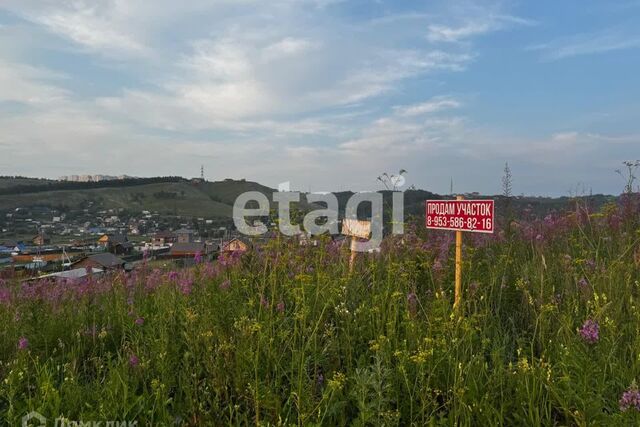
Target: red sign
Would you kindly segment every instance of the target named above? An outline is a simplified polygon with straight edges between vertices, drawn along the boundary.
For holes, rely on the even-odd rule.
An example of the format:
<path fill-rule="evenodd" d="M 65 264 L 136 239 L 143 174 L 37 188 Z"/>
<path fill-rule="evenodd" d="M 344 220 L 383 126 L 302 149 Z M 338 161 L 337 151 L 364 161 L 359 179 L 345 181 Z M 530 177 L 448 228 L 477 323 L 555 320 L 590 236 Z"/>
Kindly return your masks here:
<path fill-rule="evenodd" d="M 494 229 L 494 200 L 426 200 L 426 228 L 437 229 L 489 233 L 493 233 Z"/>

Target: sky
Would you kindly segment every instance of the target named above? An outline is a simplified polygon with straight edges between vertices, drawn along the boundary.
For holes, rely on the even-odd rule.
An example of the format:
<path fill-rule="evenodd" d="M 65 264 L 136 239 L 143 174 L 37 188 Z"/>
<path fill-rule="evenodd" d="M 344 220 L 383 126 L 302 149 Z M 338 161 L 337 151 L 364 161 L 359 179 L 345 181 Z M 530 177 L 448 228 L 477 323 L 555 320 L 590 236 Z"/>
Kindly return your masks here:
<path fill-rule="evenodd" d="M 500 193 L 505 161 L 511 166 L 514 194 L 557 196 L 590 193 L 620 194 L 625 181 L 615 173 L 625 160 L 640 159 L 640 0 L 599 1 L 585 0 L 547 1 L 195 0 L 184 2 L 165 0 L 3 0 L 0 4 L 0 174 L 57 178 L 69 174 L 126 174 L 136 176 L 199 176 L 203 164 L 206 179 L 244 178 L 272 186 L 289 180 L 293 189 L 309 191 L 378 190 L 378 175 L 407 169 L 406 185 L 448 194 L 452 180 L 455 192 Z"/>

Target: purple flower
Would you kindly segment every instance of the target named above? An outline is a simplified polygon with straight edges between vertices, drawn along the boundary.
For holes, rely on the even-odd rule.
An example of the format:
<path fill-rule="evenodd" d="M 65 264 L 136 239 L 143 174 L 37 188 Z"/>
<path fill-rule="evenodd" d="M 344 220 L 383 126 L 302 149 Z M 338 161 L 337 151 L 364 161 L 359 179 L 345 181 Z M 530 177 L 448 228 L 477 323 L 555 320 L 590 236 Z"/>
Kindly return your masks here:
<path fill-rule="evenodd" d="M 477 291 L 479 289 L 480 285 L 478 282 L 474 281 L 469 284 L 469 293 L 470 295 L 474 295 Z"/>
<path fill-rule="evenodd" d="M 578 281 L 577 285 L 580 296 L 584 299 L 588 299 L 592 293 L 591 289 L 591 285 L 587 279 L 583 277 Z"/>
<path fill-rule="evenodd" d="M 28 348 L 29 344 L 29 343 L 28 339 L 24 337 L 20 337 L 18 341 L 18 349 L 21 350 L 25 350 Z"/>
<path fill-rule="evenodd" d="M 443 267 L 441 262 L 439 261 L 441 260 L 435 260 L 435 262 L 433 264 L 432 268 L 435 273 L 438 273 L 442 271 Z"/>
<path fill-rule="evenodd" d="M 285 306 L 284 302 L 280 301 L 277 305 L 277 310 L 279 313 L 283 313 L 285 310 Z"/>
<path fill-rule="evenodd" d="M 144 318 L 140 317 L 136 319 L 135 322 L 136 325 L 140 326 L 144 324 Z"/>
<path fill-rule="evenodd" d="M 200 251 L 199 251 L 195 254 L 194 261 L 196 264 L 200 264 L 202 262 L 203 258 L 203 257 Z"/>
<path fill-rule="evenodd" d="M 640 411 L 640 393 L 638 390 L 637 386 L 634 382 L 622 395 L 619 401 L 619 406 L 621 411 L 625 412 L 629 409 L 635 409 L 636 411 Z"/>
<path fill-rule="evenodd" d="M 260 303 L 262 307 L 267 308 L 269 307 L 269 302 L 267 298 L 263 295 L 261 295 L 260 298 Z"/>
<path fill-rule="evenodd" d="M 228 290 L 230 287 L 231 283 L 229 279 L 227 279 L 220 283 L 219 288 L 222 290 Z"/>
<path fill-rule="evenodd" d="M 131 367 L 135 367 L 139 366 L 140 360 L 139 362 L 139 358 L 134 354 L 131 354 L 130 358 L 129 359 L 129 363 Z"/>
<path fill-rule="evenodd" d="M 324 377 L 321 371 L 317 376 L 317 380 L 316 380 L 319 387 L 322 387 L 324 384 Z"/>
<path fill-rule="evenodd" d="M 412 316 L 415 316 L 417 311 L 417 297 L 415 293 L 411 292 L 407 294 L 407 303 L 408 309 Z"/>
<path fill-rule="evenodd" d="M 595 344 L 599 339 L 599 325 L 597 321 L 591 319 L 587 319 L 579 330 L 579 332 L 584 341 L 590 344 Z"/>
<path fill-rule="evenodd" d="M 9 290 L 9 289 L 4 288 L 0 287 L 0 304 L 7 304 L 10 302 L 11 298 L 11 294 Z"/>

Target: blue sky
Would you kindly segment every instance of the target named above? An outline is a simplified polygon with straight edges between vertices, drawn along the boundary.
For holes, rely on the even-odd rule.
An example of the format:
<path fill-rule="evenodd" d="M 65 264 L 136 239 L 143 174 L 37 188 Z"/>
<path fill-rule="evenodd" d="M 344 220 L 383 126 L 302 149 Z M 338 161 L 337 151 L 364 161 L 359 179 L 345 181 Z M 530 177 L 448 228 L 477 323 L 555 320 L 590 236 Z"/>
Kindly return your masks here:
<path fill-rule="evenodd" d="M 50 177 L 88 173 L 195 176 L 203 163 L 207 179 L 246 178 L 274 186 L 288 180 L 294 188 L 317 191 L 377 189 L 376 176 L 385 171 L 409 170 L 407 183 L 438 192 L 448 192 L 451 178 L 457 192 L 499 193 L 504 162 L 511 164 L 515 193 L 561 195 L 571 192 L 618 193 L 624 184 L 615 171 L 624 160 L 640 159 L 640 0 L 604 1 L 481 1 L 195 0 L 189 2 L 120 0 L 68 1 L 5 0 L 0 9 L 0 173 Z"/>

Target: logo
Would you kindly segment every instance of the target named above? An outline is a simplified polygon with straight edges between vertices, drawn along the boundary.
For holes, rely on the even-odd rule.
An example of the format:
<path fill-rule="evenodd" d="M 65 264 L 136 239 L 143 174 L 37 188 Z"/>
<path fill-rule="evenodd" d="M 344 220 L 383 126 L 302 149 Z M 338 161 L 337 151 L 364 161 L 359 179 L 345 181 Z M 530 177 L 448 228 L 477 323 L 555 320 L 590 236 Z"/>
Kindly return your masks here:
<path fill-rule="evenodd" d="M 31 411 L 22 418 L 22 427 L 46 427 L 46 418 L 41 414 L 35 411 Z M 33 422 L 29 422 L 33 420 Z"/>

